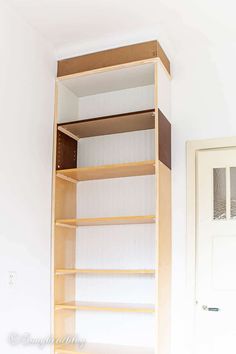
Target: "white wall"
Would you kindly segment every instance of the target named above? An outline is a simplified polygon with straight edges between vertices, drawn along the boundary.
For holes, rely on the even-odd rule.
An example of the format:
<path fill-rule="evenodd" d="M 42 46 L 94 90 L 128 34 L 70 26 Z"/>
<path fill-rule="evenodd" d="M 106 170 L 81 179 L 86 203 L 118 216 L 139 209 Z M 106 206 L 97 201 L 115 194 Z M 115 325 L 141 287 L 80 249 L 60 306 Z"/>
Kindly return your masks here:
<path fill-rule="evenodd" d="M 49 346 L 42 351 L 32 346 L 10 346 L 7 342 L 7 338 L 10 332 L 22 334 L 27 332 L 36 336 L 50 335 L 50 237 L 52 146 L 54 88 L 54 79 L 56 66 L 51 50 L 44 40 L 31 28 L 1 4 L 0 9 L 0 140 L 0 287 L 0 339 L 1 351 L 6 354 L 20 354 L 49 353 Z M 8 271 L 16 271 L 16 284 L 12 288 L 8 284 Z"/>
<path fill-rule="evenodd" d="M 187 336 L 185 321 L 186 299 L 186 218 L 186 155 L 185 144 L 187 140 L 232 136 L 236 136 L 236 111 L 235 106 L 236 89 L 236 73 L 235 69 L 236 55 L 236 47 L 232 45 L 219 43 L 217 47 L 197 46 L 180 53 L 173 58 L 172 102 L 173 166 L 173 354 L 183 354 Z"/>

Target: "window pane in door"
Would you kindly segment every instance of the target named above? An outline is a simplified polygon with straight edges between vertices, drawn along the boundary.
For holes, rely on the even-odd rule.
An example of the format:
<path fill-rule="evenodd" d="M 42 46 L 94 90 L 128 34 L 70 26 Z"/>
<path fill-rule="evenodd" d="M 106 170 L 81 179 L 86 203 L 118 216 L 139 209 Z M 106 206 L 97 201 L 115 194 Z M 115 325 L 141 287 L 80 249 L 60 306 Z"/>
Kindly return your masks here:
<path fill-rule="evenodd" d="M 221 219 L 226 219 L 226 169 L 224 168 L 214 168 L 213 171 L 214 201 L 214 219 L 218 220 Z"/>
<path fill-rule="evenodd" d="M 231 213 L 231 217 L 232 219 L 236 219 L 236 167 L 231 167 L 230 170 L 230 195 L 231 201 L 230 199 L 231 207 L 230 206 Z"/>

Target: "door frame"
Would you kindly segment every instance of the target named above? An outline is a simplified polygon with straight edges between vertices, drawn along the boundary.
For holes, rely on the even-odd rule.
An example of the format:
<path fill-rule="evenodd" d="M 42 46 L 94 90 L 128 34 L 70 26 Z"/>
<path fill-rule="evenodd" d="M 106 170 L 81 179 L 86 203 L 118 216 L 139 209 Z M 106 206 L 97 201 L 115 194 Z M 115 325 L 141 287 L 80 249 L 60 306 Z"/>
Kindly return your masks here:
<path fill-rule="evenodd" d="M 225 138 L 221 138 L 189 141 L 186 143 L 187 161 L 187 201 L 186 199 L 187 206 L 186 211 L 187 215 L 186 232 L 187 241 L 186 250 L 186 291 L 187 309 L 186 307 L 187 324 L 186 328 L 188 332 L 189 341 L 187 344 L 188 353 L 194 354 L 195 319 L 196 305 L 196 160 L 197 152 L 203 150 L 209 150 L 214 149 L 236 147 L 236 137 L 229 137 Z"/>

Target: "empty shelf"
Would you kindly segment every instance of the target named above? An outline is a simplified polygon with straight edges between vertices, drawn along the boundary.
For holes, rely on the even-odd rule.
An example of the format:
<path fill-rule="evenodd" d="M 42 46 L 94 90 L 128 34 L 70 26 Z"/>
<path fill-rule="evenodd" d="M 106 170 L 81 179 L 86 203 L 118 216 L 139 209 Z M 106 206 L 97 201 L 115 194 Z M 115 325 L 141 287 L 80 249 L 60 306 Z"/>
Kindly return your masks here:
<path fill-rule="evenodd" d="M 75 182 L 80 181 L 94 180 L 101 179 L 115 178 L 124 177 L 135 176 L 150 175 L 155 174 L 155 160 L 147 160 L 149 161 L 135 162 L 118 164 L 98 166 L 94 167 L 83 167 L 71 169 L 61 170 L 57 172 L 57 176 L 61 178 L 74 180 Z"/>
<path fill-rule="evenodd" d="M 149 348 L 135 347 L 128 346 L 118 345 L 95 343 L 87 343 L 83 344 L 83 342 L 81 345 L 77 344 L 71 344 L 73 345 L 67 344 L 56 347 L 56 351 L 55 349 L 56 354 L 110 354 L 154 354 L 154 349 Z"/>
<path fill-rule="evenodd" d="M 152 269 L 103 269 L 57 269 L 55 273 L 56 273 L 56 275 L 85 274 L 89 274 L 94 275 L 92 274 L 111 275 L 154 275 L 156 270 Z"/>
<path fill-rule="evenodd" d="M 109 303 L 83 302 L 71 301 L 73 302 L 69 302 L 60 304 L 56 304 L 55 309 L 56 310 L 69 310 L 90 311 L 96 311 L 117 312 L 122 312 L 143 313 L 154 313 L 155 311 L 154 305 L 148 304 L 137 304 L 115 303 Z"/>
<path fill-rule="evenodd" d="M 155 128 L 155 121 L 154 110 L 152 109 L 150 110 L 141 111 L 135 112 L 127 113 L 116 115 L 101 117 L 90 119 L 76 121 L 59 124 L 57 129 L 71 137 L 77 138 L 81 138 L 120 133 L 142 130 L 153 129 Z"/>
<path fill-rule="evenodd" d="M 153 215 L 147 215 L 145 216 L 126 216 L 110 217 L 94 218 L 90 218 L 68 219 L 60 219 L 56 220 L 56 225 L 59 226 L 69 227 L 86 226 L 108 225 L 130 224 L 139 224 L 154 223 L 155 221 L 155 216 Z"/>

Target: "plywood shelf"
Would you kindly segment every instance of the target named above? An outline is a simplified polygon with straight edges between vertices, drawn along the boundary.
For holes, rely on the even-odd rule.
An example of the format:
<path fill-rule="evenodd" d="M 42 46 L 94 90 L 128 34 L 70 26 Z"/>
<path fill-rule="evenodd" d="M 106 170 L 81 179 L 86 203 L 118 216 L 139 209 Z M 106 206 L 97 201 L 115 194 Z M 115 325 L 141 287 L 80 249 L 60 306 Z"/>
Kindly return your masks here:
<path fill-rule="evenodd" d="M 155 129 L 155 120 L 154 109 L 149 110 L 140 111 L 108 116 L 76 121 L 66 123 L 58 124 L 58 130 L 77 140 L 79 138 L 83 138 L 96 136 L 113 134 L 120 133 L 143 130 L 151 129 Z"/>
<path fill-rule="evenodd" d="M 74 344 L 70 345 L 70 344 L 58 346 L 56 347 L 55 352 L 57 354 L 154 354 L 154 349 L 148 348 L 139 347 L 135 347 L 120 345 L 105 344 L 97 343 L 84 343 L 86 344 L 80 343 L 82 344 Z"/>
<path fill-rule="evenodd" d="M 104 275 L 155 275 L 155 270 L 153 269 L 57 269 L 55 272 L 56 275 L 68 275 L 79 274 Z"/>
<path fill-rule="evenodd" d="M 82 167 L 70 169 L 60 170 L 57 173 L 57 177 L 58 177 L 76 182 L 82 181 L 104 179 L 135 176 L 150 175 L 155 174 L 155 160 L 150 160 L 146 161 L 125 163 L 118 164 L 106 165 L 91 167 Z"/>
<path fill-rule="evenodd" d="M 137 304 L 115 303 L 111 303 L 89 302 L 85 302 L 71 301 L 73 302 L 69 302 L 55 305 L 55 310 L 73 310 L 86 311 L 119 312 L 144 313 L 154 313 L 155 309 L 154 305 L 150 304 Z"/>
<path fill-rule="evenodd" d="M 140 224 L 155 223 L 155 215 L 147 215 L 143 216 L 124 216 L 112 217 L 90 218 L 68 219 L 60 219 L 56 220 L 56 225 L 59 226 L 69 227 L 90 226 L 109 225 L 130 224 Z"/>

